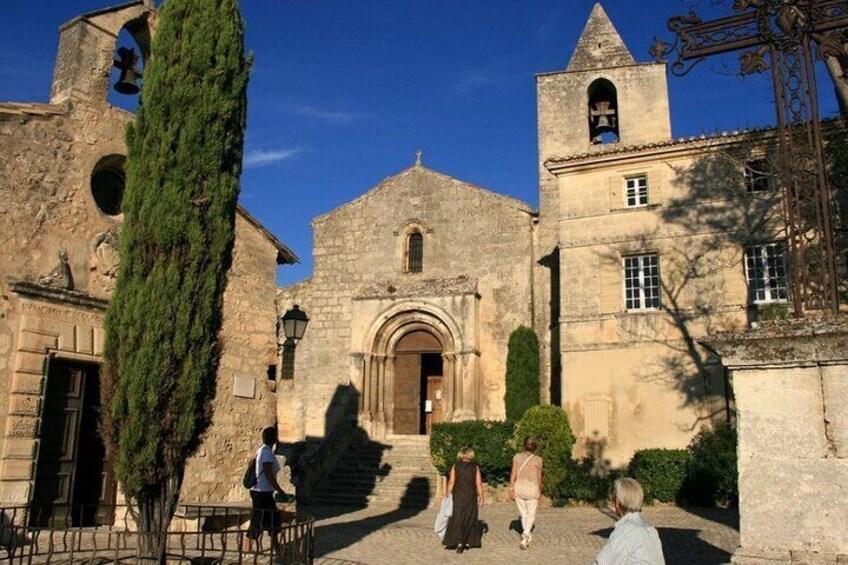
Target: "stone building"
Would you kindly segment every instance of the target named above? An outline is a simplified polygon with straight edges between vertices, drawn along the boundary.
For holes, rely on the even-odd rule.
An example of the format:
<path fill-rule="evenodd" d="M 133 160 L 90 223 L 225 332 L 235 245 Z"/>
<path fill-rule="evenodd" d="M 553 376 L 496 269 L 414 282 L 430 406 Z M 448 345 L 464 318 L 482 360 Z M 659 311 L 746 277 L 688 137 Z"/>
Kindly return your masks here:
<path fill-rule="evenodd" d="M 152 0 L 138 1 L 77 17 L 60 28 L 60 42 L 49 103 L 0 103 L 0 435 L 0 501 L 7 504 L 34 501 L 83 504 L 114 501 L 115 489 L 97 430 L 96 416 L 99 405 L 99 372 L 103 343 L 103 314 L 114 285 L 117 266 L 116 239 L 122 220 L 120 210 L 126 149 L 123 130 L 133 115 L 108 103 L 109 76 L 116 54 L 116 39 L 122 29 L 130 33 L 144 57 L 157 21 Z M 238 208 L 234 257 L 224 301 L 223 346 L 213 423 L 198 454 L 189 463 L 183 501 L 244 500 L 244 492 L 237 480 L 262 428 L 275 422 L 276 374 L 277 357 L 275 293 L 277 265 L 294 263 L 298 258 L 243 209 Z"/>
<path fill-rule="evenodd" d="M 594 8 L 567 68 L 537 76 L 540 210 L 475 188 L 417 165 L 385 181 L 360 198 L 313 221 L 315 268 L 313 278 L 279 292 L 279 311 L 299 303 L 313 320 L 306 336 L 296 348 L 293 380 L 285 382 L 277 412 L 284 437 L 292 441 L 329 436 L 339 421 L 354 420 L 377 438 L 400 441 L 405 434 L 427 434 L 428 422 L 502 417 L 507 335 L 520 324 L 533 324 L 543 347 L 542 399 L 565 408 L 579 441 L 574 454 L 600 450 L 614 464 L 626 463 L 636 448 L 684 448 L 704 422 L 728 419 L 733 399 L 719 360 L 699 345 L 697 340 L 716 330 L 742 327 L 762 316 L 776 315 L 786 300 L 786 275 L 778 221 L 779 195 L 769 173 L 774 133 L 768 130 L 673 140 L 665 64 L 636 62 L 599 3 Z M 441 399 L 428 395 L 433 374 L 441 377 Z M 413 258 L 423 243 L 423 263 Z"/>
<path fill-rule="evenodd" d="M 451 178 L 418 164 L 384 181 L 359 198 L 314 220 L 314 274 L 310 279 L 280 292 L 279 307 L 282 311 L 297 302 L 312 318 L 307 334 L 297 349 L 294 379 L 285 384 L 277 411 L 283 438 L 293 441 L 329 435 L 338 422 L 353 418 L 374 437 L 426 434 L 433 422 L 502 418 L 506 348 L 510 332 L 520 325 L 532 326 L 533 210 L 524 203 Z"/>

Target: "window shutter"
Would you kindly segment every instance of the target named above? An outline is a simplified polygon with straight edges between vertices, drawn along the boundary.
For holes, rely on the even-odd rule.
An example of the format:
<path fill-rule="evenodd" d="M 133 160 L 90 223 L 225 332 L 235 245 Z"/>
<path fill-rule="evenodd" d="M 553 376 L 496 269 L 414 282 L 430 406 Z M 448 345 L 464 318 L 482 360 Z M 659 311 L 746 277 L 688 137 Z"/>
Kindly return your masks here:
<path fill-rule="evenodd" d="M 608 182 L 609 190 L 609 208 L 611 211 L 620 209 L 624 207 L 624 200 L 623 192 L 624 178 L 620 176 L 616 175 L 609 178 Z"/>
<path fill-rule="evenodd" d="M 621 262 L 616 252 L 615 256 L 607 257 L 602 257 L 599 272 L 600 310 L 602 314 L 614 313 L 622 311 L 622 304 L 623 288 L 622 290 Z"/>
<path fill-rule="evenodd" d="M 648 194 L 648 201 L 649 205 L 659 205 L 663 204 L 664 194 L 661 175 L 659 170 L 654 169 L 647 172 Z"/>

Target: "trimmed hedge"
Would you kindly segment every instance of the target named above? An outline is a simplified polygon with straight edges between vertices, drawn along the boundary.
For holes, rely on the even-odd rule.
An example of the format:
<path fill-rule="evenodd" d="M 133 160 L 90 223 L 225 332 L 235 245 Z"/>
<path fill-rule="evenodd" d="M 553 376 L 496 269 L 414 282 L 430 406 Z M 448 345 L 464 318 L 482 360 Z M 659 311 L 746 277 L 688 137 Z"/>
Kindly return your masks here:
<path fill-rule="evenodd" d="M 518 421 L 530 407 L 540 405 L 540 363 L 538 338 L 533 330 L 524 326 L 520 326 L 511 333 L 508 344 L 505 385 L 506 389 L 504 399 L 507 420 Z"/>
<path fill-rule="evenodd" d="M 564 479 L 559 483 L 552 501 L 554 506 L 560 507 L 572 503 L 589 503 L 603 505 L 608 505 L 612 496 L 614 481 L 623 474 L 617 470 L 603 472 L 593 471 L 595 460 L 589 457 L 579 460 L 570 460 L 566 466 L 566 473 Z"/>
<path fill-rule="evenodd" d="M 440 473 L 447 474 L 457 458 L 457 454 L 462 447 L 471 446 L 475 451 L 475 458 L 485 482 L 492 484 L 506 483 L 509 479 L 512 458 L 514 454 L 511 441 L 515 426 L 512 422 L 489 421 L 469 421 L 454 423 L 439 423 L 433 425 L 430 438 L 430 450 L 433 463 Z"/>
<path fill-rule="evenodd" d="M 566 476 L 572 449 L 575 439 L 570 427 L 567 415 L 561 408 L 549 405 L 531 407 L 526 411 L 521 419 L 515 426 L 512 445 L 514 452 L 522 451 L 523 447 L 523 441 L 526 436 L 532 436 L 536 439 L 538 446 L 536 453 L 544 459 L 544 476 L 542 493 L 553 499 L 556 495 L 558 486 Z"/>
<path fill-rule="evenodd" d="M 730 506 L 738 504 L 737 436 L 735 428 L 723 422 L 713 427 L 704 427 L 695 437 L 688 448 L 692 456 L 687 475 L 682 487 L 681 497 L 688 503 L 699 506 Z"/>
<path fill-rule="evenodd" d="M 658 449 L 638 450 L 632 458 L 628 470 L 629 476 L 640 482 L 644 492 L 644 503 L 649 504 L 656 500 L 663 502 L 675 502 L 679 500 L 682 486 L 691 462 L 692 457 L 688 450 Z"/>

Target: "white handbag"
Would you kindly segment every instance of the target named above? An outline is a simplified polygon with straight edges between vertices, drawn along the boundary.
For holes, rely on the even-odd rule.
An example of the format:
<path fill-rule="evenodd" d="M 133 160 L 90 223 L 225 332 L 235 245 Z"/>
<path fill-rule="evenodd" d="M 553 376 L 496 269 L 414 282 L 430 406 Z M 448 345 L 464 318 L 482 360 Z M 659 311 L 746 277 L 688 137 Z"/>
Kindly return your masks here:
<path fill-rule="evenodd" d="M 441 504 L 435 520 L 434 529 L 440 539 L 443 539 L 446 531 L 448 522 L 453 510 L 453 502 L 452 495 L 448 495 L 443 500 Z"/>

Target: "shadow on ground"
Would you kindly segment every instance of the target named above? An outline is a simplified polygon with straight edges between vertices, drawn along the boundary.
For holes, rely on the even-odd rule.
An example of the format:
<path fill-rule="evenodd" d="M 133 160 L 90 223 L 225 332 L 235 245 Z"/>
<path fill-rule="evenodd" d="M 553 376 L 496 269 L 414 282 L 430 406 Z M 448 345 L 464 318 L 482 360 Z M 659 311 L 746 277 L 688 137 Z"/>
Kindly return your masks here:
<path fill-rule="evenodd" d="M 319 558 L 341 550 L 352 545 L 373 533 L 392 524 L 412 518 L 427 509 L 428 505 L 421 502 L 416 496 L 410 496 L 411 493 L 419 492 L 422 487 L 421 481 L 427 482 L 427 478 L 414 478 L 408 484 L 403 498 L 399 507 L 382 514 L 348 522 L 338 522 L 321 526 L 315 527 L 315 557 Z M 316 507 L 304 506 L 303 511 L 320 519 L 319 517 L 337 516 L 342 513 L 355 511 L 355 508 L 346 508 L 342 510 L 325 507 Z"/>

